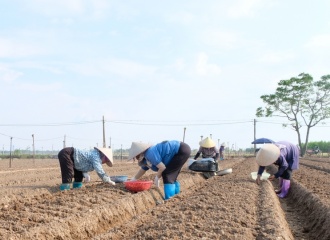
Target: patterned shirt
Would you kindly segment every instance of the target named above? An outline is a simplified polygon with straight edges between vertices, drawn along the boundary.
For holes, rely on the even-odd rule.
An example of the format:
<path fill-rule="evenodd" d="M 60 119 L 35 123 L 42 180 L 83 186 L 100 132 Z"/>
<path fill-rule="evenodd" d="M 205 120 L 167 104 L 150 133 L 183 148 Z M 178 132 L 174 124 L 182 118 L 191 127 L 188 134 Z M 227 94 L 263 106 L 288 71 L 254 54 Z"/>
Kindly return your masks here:
<path fill-rule="evenodd" d="M 74 161 L 75 169 L 76 169 L 83 172 L 89 172 L 95 170 L 99 177 L 105 182 L 110 182 L 110 177 L 108 176 L 107 175 L 103 169 L 102 165 L 102 161 L 100 152 L 96 149 L 88 150 L 90 151 L 85 151 L 74 148 Z"/>

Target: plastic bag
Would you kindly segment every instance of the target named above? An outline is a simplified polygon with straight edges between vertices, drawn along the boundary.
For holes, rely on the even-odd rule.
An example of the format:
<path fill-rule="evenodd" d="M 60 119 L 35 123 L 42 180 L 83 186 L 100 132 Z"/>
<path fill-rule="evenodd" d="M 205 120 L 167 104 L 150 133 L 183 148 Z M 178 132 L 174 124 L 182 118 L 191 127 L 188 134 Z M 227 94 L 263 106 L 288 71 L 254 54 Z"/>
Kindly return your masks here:
<path fill-rule="evenodd" d="M 200 172 L 216 172 L 218 167 L 217 168 L 217 163 L 215 162 L 213 158 L 210 159 L 198 160 L 191 163 L 190 167 L 189 165 L 189 170 Z"/>

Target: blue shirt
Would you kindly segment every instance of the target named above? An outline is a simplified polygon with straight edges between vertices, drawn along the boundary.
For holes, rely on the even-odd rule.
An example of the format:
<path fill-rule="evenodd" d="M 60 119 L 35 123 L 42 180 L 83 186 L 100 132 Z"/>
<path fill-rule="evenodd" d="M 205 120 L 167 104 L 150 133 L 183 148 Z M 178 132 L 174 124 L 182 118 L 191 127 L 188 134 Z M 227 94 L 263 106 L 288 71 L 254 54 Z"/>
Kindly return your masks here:
<path fill-rule="evenodd" d="M 288 142 L 284 141 L 279 141 L 281 142 L 276 142 L 275 145 L 279 146 L 280 150 L 280 155 L 278 159 L 273 163 L 278 166 L 278 172 L 273 175 L 277 178 L 281 176 L 284 172 L 286 169 L 293 170 L 298 169 L 299 165 L 299 150 L 297 146 Z M 265 168 L 266 167 L 260 166 L 258 171 L 258 175 L 262 174 Z"/>
<path fill-rule="evenodd" d="M 173 140 L 171 141 L 164 141 L 153 146 L 146 150 L 143 161 L 143 165 L 140 167 L 145 170 L 149 170 L 150 168 L 154 171 L 158 171 L 157 165 L 162 162 L 165 166 L 167 166 L 178 152 L 180 147 L 180 141 Z"/>
<path fill-rule="evenodd" d="M 88 150 L 90 151 L 85 151 L 74 148 L 74 161 L 75 169 L 76 169 L 83 172 L 89 172 L 95 170 L 99 177 L 104 181 L 104 179 L 108 179 L 107 175 L 103 169 L 102 165 L 102 161 L 100 152 L 96 149 Z"/>

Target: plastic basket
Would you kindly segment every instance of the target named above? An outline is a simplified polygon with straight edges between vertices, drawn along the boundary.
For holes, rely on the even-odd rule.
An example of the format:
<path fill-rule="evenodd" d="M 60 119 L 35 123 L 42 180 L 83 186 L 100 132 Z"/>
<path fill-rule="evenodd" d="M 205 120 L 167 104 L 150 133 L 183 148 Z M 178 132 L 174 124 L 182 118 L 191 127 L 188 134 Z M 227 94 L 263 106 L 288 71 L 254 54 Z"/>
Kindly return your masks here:
<path fill-rule="evenodd" d="M 125 186 L 126 189 L 133 192 L 138 192 L 150 189 L 153 183 L 153 181 L 144 181 L 140 180 L 138 181 L 128 181 L 124 182 Z"/>
<path fill-rule="evenodd" d="M 117 183 L 121 183 L 127 181 L 128 176 L 111 176 L 110 178 L 113 182 Z"/>

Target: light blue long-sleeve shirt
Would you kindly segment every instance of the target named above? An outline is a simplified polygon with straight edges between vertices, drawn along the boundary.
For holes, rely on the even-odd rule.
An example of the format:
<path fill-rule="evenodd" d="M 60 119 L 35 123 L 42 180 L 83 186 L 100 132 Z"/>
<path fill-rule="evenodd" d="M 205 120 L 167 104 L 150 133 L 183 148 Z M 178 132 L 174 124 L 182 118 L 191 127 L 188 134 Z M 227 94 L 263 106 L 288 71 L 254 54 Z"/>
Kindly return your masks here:
<path fill-rule="evenodd" d="M 88 150 L 90 151 L 85 151 L 74 148 L 74 160 L 75 168 L 80 171 L 85 172 L 89 172 L 95 170 L 99 177 L 105 182 L 109 182 L 110 179 L 105 172 L 102 166 L 102 161 L 100 152 L 96 149 Z"/>

